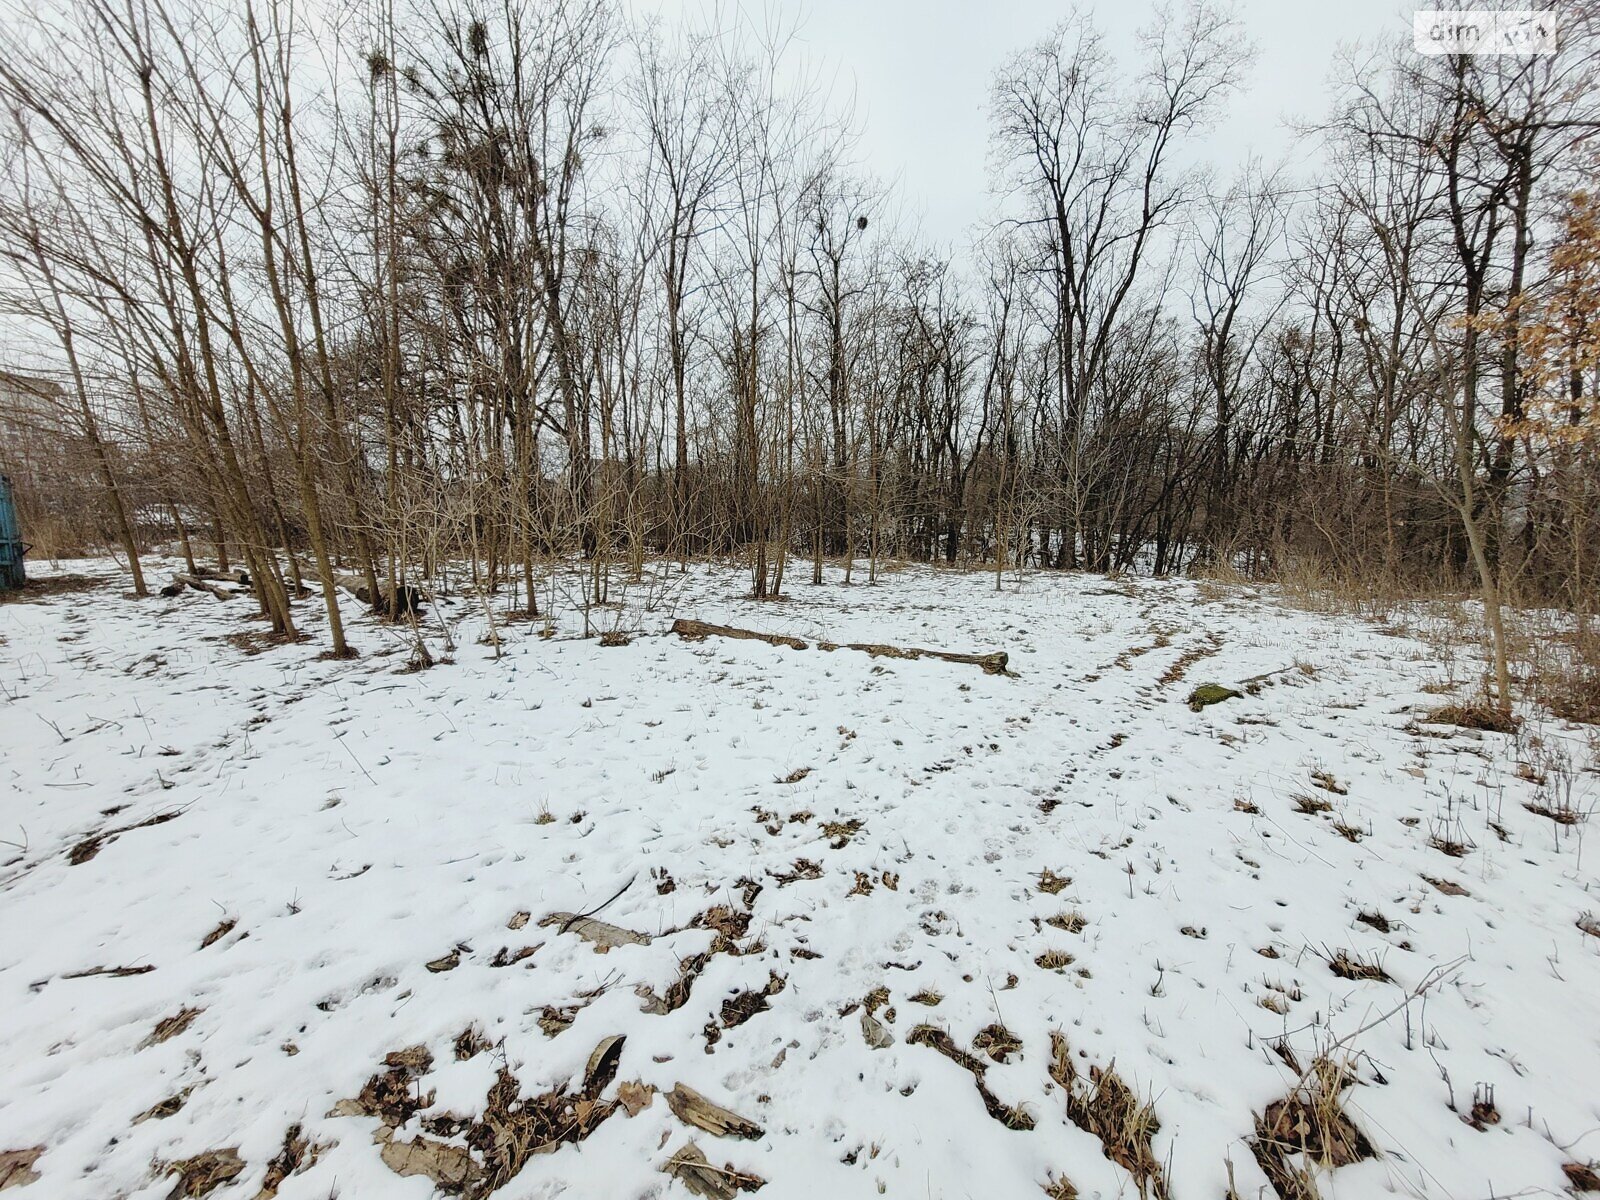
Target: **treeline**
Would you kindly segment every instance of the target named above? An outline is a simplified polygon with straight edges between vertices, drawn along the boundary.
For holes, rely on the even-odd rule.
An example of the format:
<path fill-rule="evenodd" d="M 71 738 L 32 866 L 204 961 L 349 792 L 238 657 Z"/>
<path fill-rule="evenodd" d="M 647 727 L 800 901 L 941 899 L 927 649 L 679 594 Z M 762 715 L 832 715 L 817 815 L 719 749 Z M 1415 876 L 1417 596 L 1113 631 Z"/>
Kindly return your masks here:
<path fill-rule="evenodd" d="M 613 0 L 373 0 L 314 17 L 273 0 L 80 0 L 34 8 L 0 33 L 0 284 L 9 313 L 54 336 L 58 368 L 12 413 L 11 462 L 24 501 L 72 541 L 108 531 L 131 559 L 158 535 L 244 564 L 276 629 L 294 630 L 293 597 L 320 588 L 341 651 L 335 575 L 353 570 L 382 598 L 450 559 L 534 612 L 548 564 L 579 555 L 603 575 L 655 556 L 744 555 L 756 597 L 774 595 L 841 559 L 870 579 L 884 558 L 1167 573 L 1211 565 L 1265 574 L 1302 562 L 1388 588 L 1470 580 L 1495 614 L 1507 593 L 1588 613 L 1597 551 L 1600 202 L 1596 197 L 1597 41 L 1583 11 L 1568 9 L 1557 55 L 1425 57 L 1398 43 L 1342 67 L 1339 103 L 1307 136 L 1325 145 L 1318 176 L 1294 179 L 1253 162 L 1226 178 L 1203 164 L 1206 134 L 1242 97 L 1249 31 L 1205 1 L 1155 18 L 1123 62 L 1079 15 L 999 67 L 990 99 L 996 211 L 957 257 L 894 222 L 889 193 L 853 162 L 851 126 L 795 67 L 781 33 L 629 24 Z"/>

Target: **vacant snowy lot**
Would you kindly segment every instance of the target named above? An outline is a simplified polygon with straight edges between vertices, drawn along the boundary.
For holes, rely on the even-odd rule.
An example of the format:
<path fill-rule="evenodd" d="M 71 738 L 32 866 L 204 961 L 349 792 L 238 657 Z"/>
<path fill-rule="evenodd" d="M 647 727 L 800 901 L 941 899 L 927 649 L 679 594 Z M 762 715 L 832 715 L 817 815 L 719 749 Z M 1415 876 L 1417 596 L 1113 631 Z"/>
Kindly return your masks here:
<path fill-rule="evenodd" d="M 877 588 L 797 585 L 784 603 L 745 602 L 741 573 L 705 567 L 661 584 L 630 645 L 601 647 L 569 612 L 549 640 L 535 623 L 507 624 L 496 660 L 465 599 L 443 605 L 459 641 L 452 662 L 407 674 L 405 640 L 348 607 L 358 661 L 321 660 L 314 602 L 299 606 L 313 641 L 260 649 L 248 599 L 119 599 L 125 579 L 103 564 L 70 564 L 98 585 L 0 605 L 0 1190 L 23 1183 L 19 1197 L 426 1197 L 440 1190 L 504 1198 L 729 1195 L 765 1180 L 764 1197 L 1225 1196 L 1332 1196 L 1562 1196 L 1600 1153 L 1600 861 L 1582 818 L 1600 792 L 1588 732 L 1530 715 L 1515 737 L 1428 723 L 1458 673 L 1427 646 L 1361 624 L 1288 610 L 1270 595 L 1195 583 L 1033 575 L 995 595 L 992 576 L 894 571 Z M 960 664 L 667 635 L 672 617 L 697 617 L 805 638 L 1010 652 L 1010 676 Z M 1191 712 L 1190 689 L 1270 673 L 1252 694 Z"/>

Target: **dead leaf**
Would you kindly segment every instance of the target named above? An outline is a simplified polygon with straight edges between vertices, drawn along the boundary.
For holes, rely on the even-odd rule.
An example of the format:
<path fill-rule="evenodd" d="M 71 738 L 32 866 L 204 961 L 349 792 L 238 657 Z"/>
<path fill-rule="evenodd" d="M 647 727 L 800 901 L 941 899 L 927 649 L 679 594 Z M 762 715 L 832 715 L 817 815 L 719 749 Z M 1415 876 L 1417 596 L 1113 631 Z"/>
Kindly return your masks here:
<path fill-rule="evenodd" d="M 511 930 L 519 930 L 526 926 L 530 918 L 531 914 L 527 911 L 517 911 L 510 919 L 507 923 L 507 928 Z"/>
<path fill-rule="evenodd" d="M 652 1105 L 656 1090 L 653 1086 L 639 1081 L 626 1081 L 618 1085 L 618 1100 L 631 1118 Z"/>
<path fill-rule="evenodd" d="M 433 1055 L 425 1045 L 418 1044 L 385 1054 L 384 1061 L 385 1066 L 402 1069 L 415 1074 L 423 1074 L 429 1071 L 433 1064 Z"/>
<path fill-rule="evenodd" d="M 390 1141 L 381 1148 L 380 1155 L 385 1165 L 401 1177 L 424 1175 L 441 1188 L 459 1190 L 481 1177 L 482 1169 L 465 1148 L 422 1137 L 408 1141 Z"/>
<path fill-rule="evenodd" d="M 861 1026 L 864 1038 L 869 1046 L 874 1049 L 884 1049 L 894 1045 L 894 1039 L 882 1023 L 864 1009 L 861 1014 Z"/>
<path fill-rule="evenodd" d="M 446 955 L 431 961 L 425 964 L 428 971 L 434 973 L 440 973 L 452 970 L 459 966 L 461 955 L 460 948 L 455 948 Z"/>
<path fill-rule="evenodd" d="M 0 1151 L 0 1190 L 24 1187 L 36 1181 L 42 1176 L 33 1169 L 33 1165 L 44 1152 L 44 1147 L 40 1145 L 28 1148 Z"/>
<path fill-rule="evenodd" d="M 269 1162 L 260 1190 L 254 1200 L 273 1200 L 282 1184 L 290 1175 L 299 1173 L 315 1161 L 321 1147 L 313 1146 L 303 1134 L 301 1124 L 295 1123 L 286 1130 L 280 1152 Z"/>
<path fill-rule="evenodd" d="M 604 953 L 618 946 L 635 944 L 646 945 L 652 941 L 650 936 L 601 921 L 575 914 L 557 911 L 542 919 L 538 924 L 542 927 L 556 926 L 560 932 L 572 932 L 594 945 L 597 953 Z"/>

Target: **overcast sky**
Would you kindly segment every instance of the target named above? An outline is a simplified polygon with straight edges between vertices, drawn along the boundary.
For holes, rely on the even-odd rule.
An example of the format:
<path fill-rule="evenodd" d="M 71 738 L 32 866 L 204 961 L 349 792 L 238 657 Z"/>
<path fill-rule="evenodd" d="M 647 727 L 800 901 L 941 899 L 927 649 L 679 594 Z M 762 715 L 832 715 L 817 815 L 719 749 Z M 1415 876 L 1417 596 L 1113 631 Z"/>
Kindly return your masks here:
<path fill-rule="evenodd" d="M 841 100 L 854 96 L 861 136 L 858 158 L 870 172 L 897 185 L 900 213 L 934 241 L 959 246 L 988 209 L 986 101 L 993 72 L 1012 52 L 1038 40 L 1074 8 L 1067 0 L 774 0 L 732 0 L 721 7 L 757 14 L 775 13 L 799 23 L 798 47 L 829 80 Z M 1413 10 L 1432 5 L 1414 0 L 1239 0 L 1233 5 L 1257 50 L 1246 93 L 1234 101 L 1228 119 L 1208 137 L 1207 156 L 1226 170 L 1254 152 L 1271 165 L 1287 155 L 1292 164 L 1306 159 L 1306 147 L 1297 144 L 1290 121 L 1321 116 L 1329 100 L 1328 82 L 1337 49 L 1397 32 L 1409 36 Z M 1151 20 L 1155 0 L 1086 4 L 1120 61 L 1134 61 L 1136 31 Z M 638 13 L 658 11 L 668 19 L 705 11 L 705 0 L 632 0 Z"/>

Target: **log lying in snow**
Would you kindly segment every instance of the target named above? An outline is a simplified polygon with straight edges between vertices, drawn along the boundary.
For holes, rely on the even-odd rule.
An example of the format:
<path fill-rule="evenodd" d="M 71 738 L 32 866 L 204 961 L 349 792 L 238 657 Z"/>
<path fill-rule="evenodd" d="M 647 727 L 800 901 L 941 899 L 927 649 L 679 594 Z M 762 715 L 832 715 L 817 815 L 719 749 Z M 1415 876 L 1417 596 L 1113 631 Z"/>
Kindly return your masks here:
<path fill-rule="evenodd" d="M 395 609 L 390 597 L 389 585 L 384 581 L 378 584 L 379 597 L 374 600 L 364 576 L 353 574 L 337 574 L 335 578 L 336 585 L 348 591 L 359 600 L 370 605 L 377 612 L 389 614 Z M 400 599 L 397 615 L 422 612 L 423 595 L 420 590 L 410 585 L 400 584 L 398 588 Z"/>
<path fill-rule="evenodd" d="M 390 607 L 387 582 L 380 582 L 378 586 L 381 598 L 375 602 L 365 576 L 359 573 L 335 571 L 333 577 L 334 586 L 348 592 L 380 613 L 388 613 Z M 401 599 L 399 614 L 421 613 L 424 597 L 421 589 L 402 583 L 399 587 Z M 320 577 L 314 567 L 301 563 L 300 569 L 301 576 L 310 584 Z"/>
<path fill-rule="evenodd" d="M 816 647 L 827 652 L 842 648 L 880 656 L 911 660 L 927 657 L 957 663 L 977 665 L 987 674 L 1006 674 L 1009 656 L 1004 652 L 976 654 L 868 643 L 841 644 L 821 641 Z M 761 641 L 769 644 L 804 650 L 809 644 L 799 638 L 686 619 L 676 619 L 670 631 L 688 640 L 699 640 L 709 636 Z"/>
<path fill-rule="evenodd" d="M 186 587 L 201 591 L 208 592 L 220 600 L 226 601 L 238 593 L 210 580 L 186 573 L 175 573 L 172 577 L 172 583 L 161 590 L 164 596 L 176 596 Z"/>
<path fill-rule="evenodd" d="M 251 580 L 247 571 L 240 569 L 221 570 L 213 568 L 197 567 L 193 573 L 203 579 L 222 582 L 230 582 L 246 588 L 251 587 Z"/>
<path fill-rule="evenodd" d="M 757 640 L 768 644 L 802 650 L 809 648 L 808 643 L 796 637 L 774 634 L 686 619 L 676 619 L 670 631 L 688 640 L 700 640 L 709 635 L 744 640 Z"/>
<path fill-rule="evenodd" d="M 918 658 L 929 657 L 951 662 L 978 665 L 988 674 L 1006 674 L 1009 655 L 1005 652 L 982 654 L 964 653 L 912 647 L 900 647 L 882 644 L 853 643 L 841 645 L 819 641 L 818 648 L 827 652 L 840 648 L 864 652 L 873 656 L 882 656 L 913 660 Z"/>

